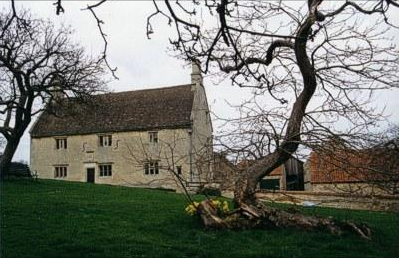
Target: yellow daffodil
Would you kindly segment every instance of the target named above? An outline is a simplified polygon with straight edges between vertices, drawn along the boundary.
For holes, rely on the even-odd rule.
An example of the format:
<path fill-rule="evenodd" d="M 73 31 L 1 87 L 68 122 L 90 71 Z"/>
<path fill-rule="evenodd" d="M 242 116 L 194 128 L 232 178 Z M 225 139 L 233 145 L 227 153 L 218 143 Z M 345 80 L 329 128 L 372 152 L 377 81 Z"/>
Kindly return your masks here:
<path fill-rule="evenodd" d="M 219 208 L 221 204 L 222 203 L 218 200 L 215 199 L 211 201 L 212 205 L 216 208 Z"/>
<path fill-rule="evenodd" d="M 228 202 L 226 201 L 220 202 L 222 201 L 215 199 L 210 200 L 210 202 L 213 207 L 218 210 L 218 213 L 223 214 L 228 212 L 229 210 Z M 191 202 L 185 209 L 186 213 L 192 216 L 198 213 L 198 207 L 200 203 L 196 202 Z"/>
<path fill-rule="evenodd" d="M 185 208 L 185 210 L 189 215 L 194 216 L 192 215 L 196 214 L 197 210 L 197 208 L 199 205 L 199 203 L 198 202 L 194 202 L 190 204 Z"/>
<path fill-rule="evenodd" d="M 224 201 L 222 207 L 222 211 L 225 213 L 229 211 L 229 209 L 227 201 Z"/>

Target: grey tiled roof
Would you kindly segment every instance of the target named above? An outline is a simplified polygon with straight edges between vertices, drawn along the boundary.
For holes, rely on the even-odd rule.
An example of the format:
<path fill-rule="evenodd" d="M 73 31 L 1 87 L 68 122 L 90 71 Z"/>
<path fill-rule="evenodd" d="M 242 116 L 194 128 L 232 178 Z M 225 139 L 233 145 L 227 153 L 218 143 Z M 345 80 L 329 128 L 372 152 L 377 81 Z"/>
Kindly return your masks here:
<path fill-rule="evenodd" d="M 31 137 L 38 137 L 70 135 L 132 131 L 150 130 L 170 128 L 187 128 L 191 126 L 190 117 L 194 96 L 190 85 L 177 86 L 144 90 L 102 94 L 93 96 L 89 106 L 80 103 L 75 99 L 63 100 L 68 103 L 56 109 L 56 116 L 45 111 L 38 119 L 31 130 Z"/>

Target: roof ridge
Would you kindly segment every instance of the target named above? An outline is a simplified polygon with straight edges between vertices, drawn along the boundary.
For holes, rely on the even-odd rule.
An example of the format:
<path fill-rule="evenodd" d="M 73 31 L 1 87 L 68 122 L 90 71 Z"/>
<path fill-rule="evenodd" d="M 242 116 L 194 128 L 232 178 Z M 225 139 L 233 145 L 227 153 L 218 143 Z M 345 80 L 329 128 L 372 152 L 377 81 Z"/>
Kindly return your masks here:
<path fill-rule="evenodd" d="M 151 91 L 164 90 L 171 89 L 175 88 L 192 86 L 192 84 L 183 84 L 181 85 L 176 85 L 163 87 L 151 88 L 145 89 L 129 90 L 121 91 L 111 92 L 107 92 L 95 95 L 94 96 L 110 94 L 118 94 L 125 93 L 136 92 Z"/>

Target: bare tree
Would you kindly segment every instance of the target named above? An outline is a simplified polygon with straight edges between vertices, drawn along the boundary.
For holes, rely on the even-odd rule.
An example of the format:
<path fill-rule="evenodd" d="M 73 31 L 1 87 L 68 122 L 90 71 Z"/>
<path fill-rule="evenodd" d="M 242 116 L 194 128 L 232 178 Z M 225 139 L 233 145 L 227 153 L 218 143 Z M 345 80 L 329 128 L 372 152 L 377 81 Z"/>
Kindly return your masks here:
<path fill-rule="evenodd" d="M 6 140 L 6 145 L 0 161 L 0 172 L 2 176 L 6 171 L 18 146 L 20 139 L 30 123 L 33 116 L 44 110 L 42 106 L 46 106 L 46 112 L 51 112 L 62 97 L 75 97 L 82 100 L 91 94 L 103 89 L 103 82 L 101 77 L 104 73 L 103 59 L 90 57 L 86 55 L 83 48 L 71 40 L 72 30 L 68 27 L 55 28 L 50 22 L 32 17 L 27 10 L 17 13 L 12 11 L 8 12 L 2 11 L 0 17 L 0 132 Z"/>
<path fill-rule="evenodd" d="M 301 146 L 311 146 L 327 140 L 333 136 L 346 139 L 354 145 L 363 143 L 365 134 L 371 132 L 369 128 L 384 117 L 369 105 L 375 91 L 398 87 L 398 50 L 391 35 L 393 26 L 389 13 L 399 6 L 396 1 L 384 0 L 365 2 L 353 2 L 333 3 L 321 0 L 309 0 L 306 5 L 287 3 L 283 1 L 240 1 L 232 0 L 189 2 L 164 0 L 165 6 L 154 0 L 155 14 L 163 16 L 176 27 L 177 37 L 172 42 L 176 50 L 181 52 L 183 58 L 191 59 L 196 58 L 203 61 L 205 71 L 215 68 L 230 77 L 233 83 L 241 87 L 251 87 L 256 95 L 253 100 L 243 104 L 241 108 L 246 110 L 240 118 L 233 132 L 225 135 L 231 140 L 226 148 L 244 157 L 252 156 L 256 161 L 242 171 L 236 184 L 234 201 L 237 208 L 236 212 L 225 218 L 220 218 L 205 201 L 202 205 L 202 218 L 207 227 L 245 227 L 268 226 L 312 228 L 323 227 L 335 233 L 350 229 L 367 238 L 370 233 L 367 228 L 350 222 L 339 223 L 329 219 L 322 219 L 284 212 L 264 205 L 255 199 L 255 191 L 259 181 L 297 152 Z M 148 33 L 152 33 L 151 16 L 149 20 Z M 345 124 L 344 129 L 336 128 L 339 123 Z M 204 19 L 198 18 L 198 12 Z"/>
<path fill-rule="evenodd" d="M 337 137 L 355 146 L 365 145 L 365 136 L 371 133 L 371 127 L 383 118 L 382 114 L 368 105 L 374 92 L 397 87 L 399 81 L 397 47 L 394 43 L 390 29 L 397 27 L 390 22 L 399 4 L 393 0 L 383 0 L 362 2 L 346 1 L 342 3 L 319 0 L 308 0 L 306 5 L 281 1 L 241 1 L 235 0 L 173 1 L 166 0 L 162 3 L 154 0 L 155 12 L 148 17 L 147 35 L 154 33 L 152 19 L 157 16 L 165 17 L 168 23 L 176 27 L 177 37 L 170 41 L 183 58 L 202 60 L 204 73 L 214 69 L 230 77 L 234 85 L 253 88 L 255 98 L 240 107 L 245 110 L 239 120 L 234 121 L 237 127 L 230 133 L 223 135 L 231 141 L 223 146 L 242 159 L 251 157 L 256 161 L 240 172 L 236 183 L 234 200 L 237 209 L 225 218 L 219 217 L 208 201 L 202 203 L 199 210 L 206 226 L 219 228 L 266 227 L 275 226 L 279 227 L 324 228 L 338 234 L 345 230 L 350 229 L 367 238 L 371 234 L 367 227 L 350 222 L 342 223 L 329 219 L 322 219 L 284 212 L 264 205 L 254 197 L 258 182 L 303 147 L 321 146 L 323 142 Z M 102 36 L 101 21 L 93 11 L 107 0 L 103 0 L 88 7 L 97 21 Z M 336 128 L 339 123 L 345 123 L 345 129 Z M 57 1 L 57 8 L 62 8 L 61 1 Z"/>

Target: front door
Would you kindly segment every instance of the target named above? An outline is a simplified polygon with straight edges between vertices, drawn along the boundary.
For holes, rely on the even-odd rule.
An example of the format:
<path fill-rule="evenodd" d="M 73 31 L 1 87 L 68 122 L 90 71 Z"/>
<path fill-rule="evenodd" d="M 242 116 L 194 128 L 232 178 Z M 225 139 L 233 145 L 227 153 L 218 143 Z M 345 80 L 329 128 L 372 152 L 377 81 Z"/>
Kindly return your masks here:
<path fill-rule="evenodd" d="M 95 183 L 95 169 L 93 168 L 87 168 L 87 182 L 90 183 Z"/>

